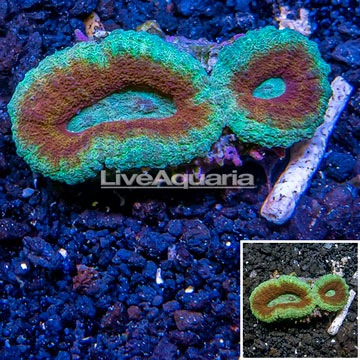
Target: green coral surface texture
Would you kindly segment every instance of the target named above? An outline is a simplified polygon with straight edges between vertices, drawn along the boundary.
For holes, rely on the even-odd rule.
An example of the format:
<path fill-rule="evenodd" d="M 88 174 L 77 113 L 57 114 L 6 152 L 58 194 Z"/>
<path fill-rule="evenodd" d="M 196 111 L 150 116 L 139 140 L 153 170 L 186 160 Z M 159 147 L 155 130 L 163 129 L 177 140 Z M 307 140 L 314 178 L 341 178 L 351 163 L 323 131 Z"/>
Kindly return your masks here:
<path fill-rule="evenodd" d="M 348 299 L 349 293 L 349 288 L 344 279 L 339 276 L 332 274 L 328 274 L 319 278 L 314 284 L 312 290 L 313 297 L 315 301 L 317 306 L 321 309 L 327 311 L 337 311 L 343 308 L 346 304 Z M 319 294 L 319 290 L 333 280 L 340 281 L 343 286 L 345 290 L 345 295 L 342 300 L 334 304 L 325 301 L 321 298 Z M 336 295 L 335 291 L 330 289 L 325 295 L 330 299 Z"/>
<path fill-rule="evenodd" d="M 254 290 L 250 296 L 250 305 L 253 315 L 260 320 L 268 323 L 283 319 L 292 319 L 303 318 L 313 311 L 316 305 L 311 296 L 310 297 L 311 290 L 310 286 L 296 277 L 287 275 L 283 275 L 278 278 L 269 280 L 262 283 L 257 287 Z M 277 305 L 284 304 L 288 304 L 295 305 L 301 301 L 300 297 L 293 293 L 289 293 L 285 292 L 277 297 L 273 298 L 270 293 L 268 295 L 271 300 L 266 304 L 269 308 L 273 308 L 269 315 L 264 316 L 256 310 L 254 300 L 259 293 L 266 292 L 270 285 L 279 289 L 288 284 L 292 284 L 304 290 L 306 293 L 310 301 L 309 305 L 299 308 L 293 307 L 283 308 L 277 307 Z"/>
<path fill-rule="evenodd" d="M 188 131 L 180 135 L 176 133 L 169 137 L 159 136 L 132 135 L 124 140 L 119 140 L 115 134 L 106 137 L 96 136 L 77 156 L 80 161 L 75 165 L 65 157 L 55 168 L 49 157 L 39 155 L 38 147 L 23 140 L 22 131 L 18 124 L 20 104 L 33 84 L 40 86 L 42 79 L 53 74 L 55 70 L 67 71 L 70 63 L 78 60 L 91 64 L 95 72 L 107 67 L 110 57 L 129 56 L 136 58 L 144 58 L 162 66 L 189 80 L 196 92 L 192 100 L 195 106 L 205 103 L 214 108 L 213 94 L 210 85 L 210 79 L 198 60 L 155 35 L 142 32 L 115 30 L 100 43 L 90 42 L 79 43 L 69 48 L 57 52 L 41 61 L 38 67 L 29 71 L 22 82 L 18 85 L 8 108 L 12 123 L 13 136 L 18 154 L 24 158 L 33 170 L 53 179 L 71 184 L 79 183 L 97 175 L 101 169 L 105 168 L 123 171 L 141 167 L 160 168 L 188 163 L 196 157 L 205 155 L 220 136 L 224 125 L 222 118 L 208 115 L 206 125 L 199 127 L 189 127 Z M 121 121 L 131 121 L 137 116 L 144 118 L 157 116 L 161 120 L 176 113 L 175 104 L 170 100 L 150 92 L 128 91 L 123 93 L 111 95 L 92 106 L 81 110 L 67 125 L 67 130 L 75 133 L 96 125 L 99 121 L 104 122 L 110 121 L 109 116 L 125 115 Z M 134 102 L 139 96 L 144 104 L 143 108 L 139 105 L 134 113 L 130 113 Z M 146 100 L 153 101 L 152 109 L 146 108 Z M 118 99 L 118 104 L 113 106 Z"/>
<path fill-rule="evenodd" d="M 220 137 L 224 127 L 228 126 L 242 141 L 269 147 L 278 146 L 287 147 L 304 138 L 311 137 L 323 118 L 331 91 L 327 78 L 329 67 L 321 58 L 316 44 L 294 31 L 288 29 L 280 31 L 271 26 L 257 31 L 250 31 L 243 37 L 238 38 L 234 43 L 221 49 L 218 61 L 209 77 L 199 61 L 187 53 L 179 50 L 173 45 L 154 35 L 142 32 L 115 30 L 100 43 L 92 42 L 79 43 L 69 48 L 57 52 L 41 61 L 38 66 L 27 73 L 23 81 L 19 83 L 8 107 L 12 125 L 13 136 L 18 154 L 24 158 L 33 170 L 51 178 L 71 184 L 82 182 L 97 175 L 101 169 L 106 168 L 124 171 L 140 167 L 161 168 L 189 163 L 196 157 L 205 156 L 212 146 Z M 111 136 L 95 136 L 77 155 L 77 164 L 65 157 L 55 166 L 50 155 L 39 154 L 39 146 L 24 140 L 19 123 L 21 102 L 29 96 L 30 89 L 42 86 L 43 79 L 50 77 L 57 71 L 68 72 L 73 61 L 81 61 L 93 67 L 95 72 L 107 68 L 112 57 L 130 56 L 134 58 L 146 58 L 189 80 L 195 91 L 192 101 L 195 106 L 206 104 L 210 110 L 205 124 L 198 127 L 190 126 L 185 133 L 168 136 L 151 136 L 130 134 L 128 138 L 120 140 L 115 133 Z M 272 126 L 270 122 L 260 123 L 252 120 L 246 108 L 239 108 L 233 90 L 228 86 L 234 72 L 246 68 L 254 56 L 262 52 L 268 52 L 275 47 L 295 48 L 298 43 L 304 44 L 316 64 L 315 68 L 322 80 L 323 95 L 317 116 L 308 128 L 279 129 Z M 172 100 L 152 92 L 136 89 L 119 93 L 115 93 L 86 108 L 82 109 L 69 121 L 66 128 L 69 133 L 80 133 L 103 122 L 111 122 L 114 117 L 120 121 L 130 122 L 135 119 L 158 118 L 163 121 L 175 114 L 178 110 Z M 262 99 L 271 99 L 280 95 L 286 91 L 286 86 L 280 78 L 270 78 L 258 86 L 253 92 L 253 96 Z"/>
<path fill-rule="evenodd" d="M 329 98 L 332 92 L 328 79 L 331 68 L 322 58 L 316 43 L 297 32 L 289 29 L 278 30 L 271 25 L 259 30 L 248 31 L 245 36 L 239 38 L 231 45 L 225 47 L 220 51 L 218 60 L 212 73 L 212 85 L 217 90 L 219 97 L 222 101 L 222 105 L 217 108 L 217 116 L 225 117 L 226 124 L 235 133 L 238 138 L 244 142 L 259 144 L 266 147 L 288 147 L 302 139 L 312 137 L 315 130 L 323 121 Z M 275 50 L 283 49 L 296 51 L 298 45 L 304 47 L 314 63 L 313 70 L 320 79 L 322 93 L 320 98 L 318 111 L 315 117 L 309 114 L 309 119 L 303 119 L 309 126 L 304 128 L 295 126 L 289 129 L 280 129 L 274 126 L 271 118 L 267 118 L 265 122 L 255 122 L 249 111 L 246 107 L 239 107 L 236 100 L 238 95 L 230 86 L 234 72 L 245 71 L 253 60 Z M 253 96 L 265 99 L 269 99 L 282 95 L 285 91 L 285 84 L 278 78 L 271 78 L 266 80 L 254 90 Z M 266 84 L 270 91 L 264 91 Z M 283 64 L 285 70 L 287 64 Z"/>
<path fill-rule="evenodd" d="M 311 314 L 316 307 L 326 311 L 336 311 L 340 310 L 346 305 L 349 294 L 349 288 L 344 279 L 337 275 L 329 274 L 321 277 L 314 282 L 311 288 L 308 283 L 300 279 L 295 276 L 283 275 L 276 279 L 270 279 L 258 285 L 252 292 L 249 298 L 251 311 L 254 316 L 261 321 L 269 323 L 284 319 L 294 319 L 303 318 Z M 319 294 L 319 290 L 325 286 L 329 285 L 333 281 L 339 281 L 343 286 L 345 290 L 345 294 L 333 304 L 322 300 Z M 295 306 L 301 302 L 302 298 L 298 294 L 281 289 L 289 285 L 293 285 L 304 290 L 308 300 L 306 306 L 300 307 Z M 330 299 L 337 296 L 336 292 L 332 286 L 328 287 L 326 294 Z M 264 314 L 264 309 L 266 309 L 266 314 Z"/>

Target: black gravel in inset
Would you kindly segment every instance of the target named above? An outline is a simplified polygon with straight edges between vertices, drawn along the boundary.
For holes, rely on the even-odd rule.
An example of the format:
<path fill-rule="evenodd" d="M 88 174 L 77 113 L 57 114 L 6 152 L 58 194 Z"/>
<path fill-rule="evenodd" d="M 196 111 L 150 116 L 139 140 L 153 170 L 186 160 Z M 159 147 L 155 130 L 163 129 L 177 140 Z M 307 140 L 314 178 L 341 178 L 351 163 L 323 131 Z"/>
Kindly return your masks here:
<path fill-rule="evenodd" d="M 251 357 L 279 358 L 284 357 L 311 357 L 316 358 L 327 357 L 331 358 L 358 357 L 357 342 L 358 323 L 356 319 L 358 315 L 357 294 L 347 316 L 337 335 L 331 336 L 327 333 L 327 329 L 336 315 L 336 311 L 325 315 L 322 311 L 322 318 L 314 317 L 303 323 L 293 320 L 265 323 L 257 320 L 250 310 L 249 297 L 252 291 L 261 283 L 277 275 L 293 275 L 305 278 L 315 279 L 323 275 L 332 273 L 333 266 L 338 271 L 342 268 L 344 279 L 350 288 L 358 293 L 356 273 L 358 269 L 357 244 L 347 243 L 330 244 L 318 243 L 295 243 L 281 244 L 273 242 L 267 244 L 255 243 L 243 245 L 243 263 L 242 267 L 243 275 L 243 337 L 244 357 Z"/>

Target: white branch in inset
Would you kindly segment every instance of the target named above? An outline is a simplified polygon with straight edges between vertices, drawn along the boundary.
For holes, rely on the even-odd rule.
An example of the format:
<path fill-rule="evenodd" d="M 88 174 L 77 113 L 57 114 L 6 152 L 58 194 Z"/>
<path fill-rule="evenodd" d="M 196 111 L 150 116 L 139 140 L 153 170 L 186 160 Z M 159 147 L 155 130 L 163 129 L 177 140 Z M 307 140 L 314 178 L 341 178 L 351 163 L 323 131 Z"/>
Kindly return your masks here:
<path fill-rule="evenodd" d="M 350 290 L 349 295 L 348 301 L 344 308 L 340 311 L 329 327 L 327 331 L 330 335 L 336 335 L 338 332 L 349 310 L 349 308 L 351 304 L 355 297 L 356 293 L 354 290 Z"/>

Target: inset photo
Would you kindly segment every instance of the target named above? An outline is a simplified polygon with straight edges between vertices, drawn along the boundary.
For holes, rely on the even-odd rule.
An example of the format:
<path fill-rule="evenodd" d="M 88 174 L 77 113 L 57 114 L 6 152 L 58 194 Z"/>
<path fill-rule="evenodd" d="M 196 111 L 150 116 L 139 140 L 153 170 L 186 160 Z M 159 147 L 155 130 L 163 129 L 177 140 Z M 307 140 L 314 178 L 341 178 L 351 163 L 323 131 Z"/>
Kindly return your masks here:
<path fill-rule="evenodd" d="M 241 342 L 243 358 L 354 358 L 358 358 L 358 245 L 354 242 L 253 242 L 243 241 L 242 246 L 242 313 Z"/>

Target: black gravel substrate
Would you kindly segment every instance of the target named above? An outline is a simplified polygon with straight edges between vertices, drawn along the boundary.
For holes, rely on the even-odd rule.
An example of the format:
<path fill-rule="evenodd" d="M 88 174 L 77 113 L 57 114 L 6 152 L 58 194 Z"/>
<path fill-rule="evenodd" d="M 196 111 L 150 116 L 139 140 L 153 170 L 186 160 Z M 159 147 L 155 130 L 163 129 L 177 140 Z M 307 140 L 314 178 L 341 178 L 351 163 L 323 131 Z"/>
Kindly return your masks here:
<path fill-rule="evenodd" d="M 360 12 L 355 0 L 312 1 L 288 2 L 295 10 L 302 6 L 309 9 L 313 31 L 311 38 L 318 42 L 323 56 L 332 66 L 331 78 L 342 74 L 354 87 L 354 91 L 329 143 L 328 152 L 306 195 L 302 198 L 293 219 L 283 226 L 272 225 L 258 215 L 268 191 L 264 169 L 253 160 L 246 165 L 256 174 L 258 189 L 250 191 L 101 191 L 98 181 L 72 187 L 53 182 L 32 173 L 24 161 L 17 156 L 6 106 L 18 82 L 46 56 L 75 42 L 74 29 L 84 30 L 82 21 L 95 9 L 109 32 L 115 28 L 133 29 L 148 19 L 156 19 L 167 34 L 181 35 L 194 39 L 202 37 L 220 41 L 239 33 L 276 23 L 273 19 L 284 2 L 237 0 L 207 1 L 173 0 L 0 0 L 0 359 L 133 359 L 239 359 L 239 240 L 244 239 L 289 239 L 328 238 L 337 239 L 360 238 L 360 200 L 358 193 L 360 170 L 360 112 L 359 71 L 360 57 L 358 49 Z M 156 283 L 156 273 L 159 268 L 163 283 Z M 281 162 L 277 172 L 285 165 Z"/>
<path fill-rule="evenodd" d="M 332 273 L 332 261 L 336 262 L 336 269 L 343 268 L 344 278 L 349 287 L 357 293 L 358 279 L 352 277 L 358 271 L 357 244 L 353 243 L 334 244 L 314 243 L 298 243 L 288 244 L 270 243 L 266 244 L 258 243 L 244 243 L 243 248 L 243 347 L 245 357 L 270 358 L 292 357 L 297 358 L 311 357 L 312 358 L 330 357 L 339 358 L 358 358 L 357 340 L 358 326 L 358 296 L 356 295 L 345 320 L 337 335 L 331 336 L 327 333 L 327 329 L 337 313 L 324 314 L 321 318 L 317 317 L 311 318 L 309 323 L 290 320 L 270 323 L 265 323 L 258 320 L 252 315 L 249 304 L 249 297 L 254 288 L 264 281 L 268 280 L 276 273 L 280 275 L 295 275 L 301 277 L 315 279 L 323 275 Z"/>

